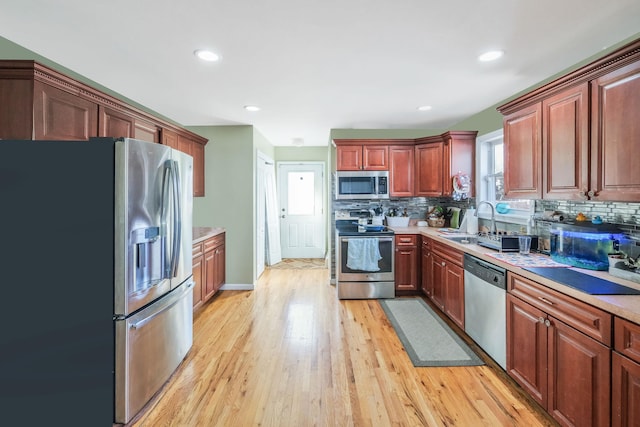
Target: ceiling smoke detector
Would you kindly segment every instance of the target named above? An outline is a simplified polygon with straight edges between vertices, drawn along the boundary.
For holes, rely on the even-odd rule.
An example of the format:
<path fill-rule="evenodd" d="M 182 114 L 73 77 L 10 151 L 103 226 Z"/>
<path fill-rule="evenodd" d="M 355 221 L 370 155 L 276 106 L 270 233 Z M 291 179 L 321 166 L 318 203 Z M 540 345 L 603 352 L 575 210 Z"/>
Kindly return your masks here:
<path fill-rule="evenodd" d="M 292 141 L 292 145 L 299 147 L 304 145 L 304 139 L 302 138 L 293 138 Z"/>

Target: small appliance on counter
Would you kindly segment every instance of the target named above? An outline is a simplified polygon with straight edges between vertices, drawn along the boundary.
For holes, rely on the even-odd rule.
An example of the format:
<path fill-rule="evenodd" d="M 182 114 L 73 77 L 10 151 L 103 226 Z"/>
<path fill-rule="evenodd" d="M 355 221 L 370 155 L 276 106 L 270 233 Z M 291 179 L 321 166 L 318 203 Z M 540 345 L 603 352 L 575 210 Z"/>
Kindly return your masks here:
<path fill-rule="evenodd" d="M 609 265 L 608 255 L 617 251 L 620 242 L 624 237 L 622 230 L 611 224 L 595 224 L 586 222 L 578 223 L 555 223 L 550 226 L 550 256 L 555 261 L 577 267 L 593 270 L 609 270 Z"/>
<path fill-rule="evenodd" d="M 519 237 L 525 234 L 504 234 L 480 233 L 478 236 L 477 245 L 496 250 L 500 252 L 517 252 L 520 250 L 519 243 Z M 538 245 L 538 236 L 531 235 L 531 247 L 535 249 Z"/>

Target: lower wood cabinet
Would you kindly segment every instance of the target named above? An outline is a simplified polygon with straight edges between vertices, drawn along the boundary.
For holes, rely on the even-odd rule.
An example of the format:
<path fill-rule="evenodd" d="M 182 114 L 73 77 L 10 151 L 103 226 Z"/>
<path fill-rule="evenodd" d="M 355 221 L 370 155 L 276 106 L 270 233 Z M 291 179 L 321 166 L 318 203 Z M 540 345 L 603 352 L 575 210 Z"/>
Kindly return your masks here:
<path fill-rule="evenodd" d="M 419 273 L 420 253 L 418 247 L 418 235 L 405 235 L 399 234 L 395 236 L 395 287 L 396 291 L 414 291 L 418 290 L 419 284 Z"/>
<path fill-rule="evenodd" d="M 421 289 L 424 294 L 431 299 L 433 292 L 433 267 L 431 263 L 432 254 L 431 253 L 431 239 L 424 236 L 422 237 L 421 252 Z"/>
<path fill-rule="evenodd" d="M 424 267 L 427 275 L 427 282 L 423 283 L 423 288 L 434 304 L 441 310 L 455 323 L 460 327 L 464 329 L 464 282 L 463 253 L 448 246 L 435 241 L 430 242 L 431 249 L 430 254 L 424 252 L 426 250 L 423 245 L 423 261 L 426 260 L 428 266 Z"/>
<path fill-rule="evenodd" d="M 611 315 L 601 310 L 551 290 L 520 276 L 509 273 L 507 303 L 507 372 L 517 382 L 563 426 L 610 426 L 611 366 L 610 334 L 611 328 Z M 572 323 L 578 324 L 585 323 L 609 330 L 609 335 L 604 334 L 605 343 L 568 325 Z M 560 321 L 558 317 L 565 317 L 567 322 Z M 597 336 L 602 334 L 596 331 L 590 334 Z M 550 315 L 551 310 L 558 316 Z"/>
<path fill-rule="evenodd" d="M 194 310 L 206 302 L 218 291 L 225 281 L 225 264 L 226 260 L 225 253 L 225 233 L 221 233 L 202 242 L 193 245 L 193 276 L 194 280 L 193 303 Z"/>
<path fill-rule="evenodd" d="M 640 325 L 616 317 L 614 325 L 614 351 L 612 357 L 612 426 L 621 427 L 640 426 Z"/>

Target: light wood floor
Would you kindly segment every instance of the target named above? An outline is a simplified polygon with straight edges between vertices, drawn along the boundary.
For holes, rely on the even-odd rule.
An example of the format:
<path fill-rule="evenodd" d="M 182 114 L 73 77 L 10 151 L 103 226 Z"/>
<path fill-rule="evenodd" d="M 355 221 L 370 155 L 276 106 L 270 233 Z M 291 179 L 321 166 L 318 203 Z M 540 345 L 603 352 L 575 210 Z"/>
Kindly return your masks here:
<path fill-rule="evenodd" d="M 335 287 L 329 284 L 328 270 L 267 270 L 254 291 L 223 291 L 196 314 L 194 324 L 194 345 L 183 363 L 158 395 L 131 425 L 136 426 L 407 426 L 545 426 L 554 424 L 533 406 L 504 377 L 504 373 L 492 366 L 438 368 L 414 368 L 377 300 L 337 300 Z"/>

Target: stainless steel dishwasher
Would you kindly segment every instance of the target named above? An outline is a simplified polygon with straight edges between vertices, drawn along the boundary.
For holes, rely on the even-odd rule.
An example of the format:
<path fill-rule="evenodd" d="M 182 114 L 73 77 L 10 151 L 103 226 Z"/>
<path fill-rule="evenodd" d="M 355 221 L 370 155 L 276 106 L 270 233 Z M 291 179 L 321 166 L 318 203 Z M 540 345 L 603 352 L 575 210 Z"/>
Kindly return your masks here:
<path fill-rule="evenodd" d="M 500 267 L 465 253 L 464 257 L 465 319 L 465 332 L 490 356 L 504 369 L 506 369 L 506 270 Z"/>

